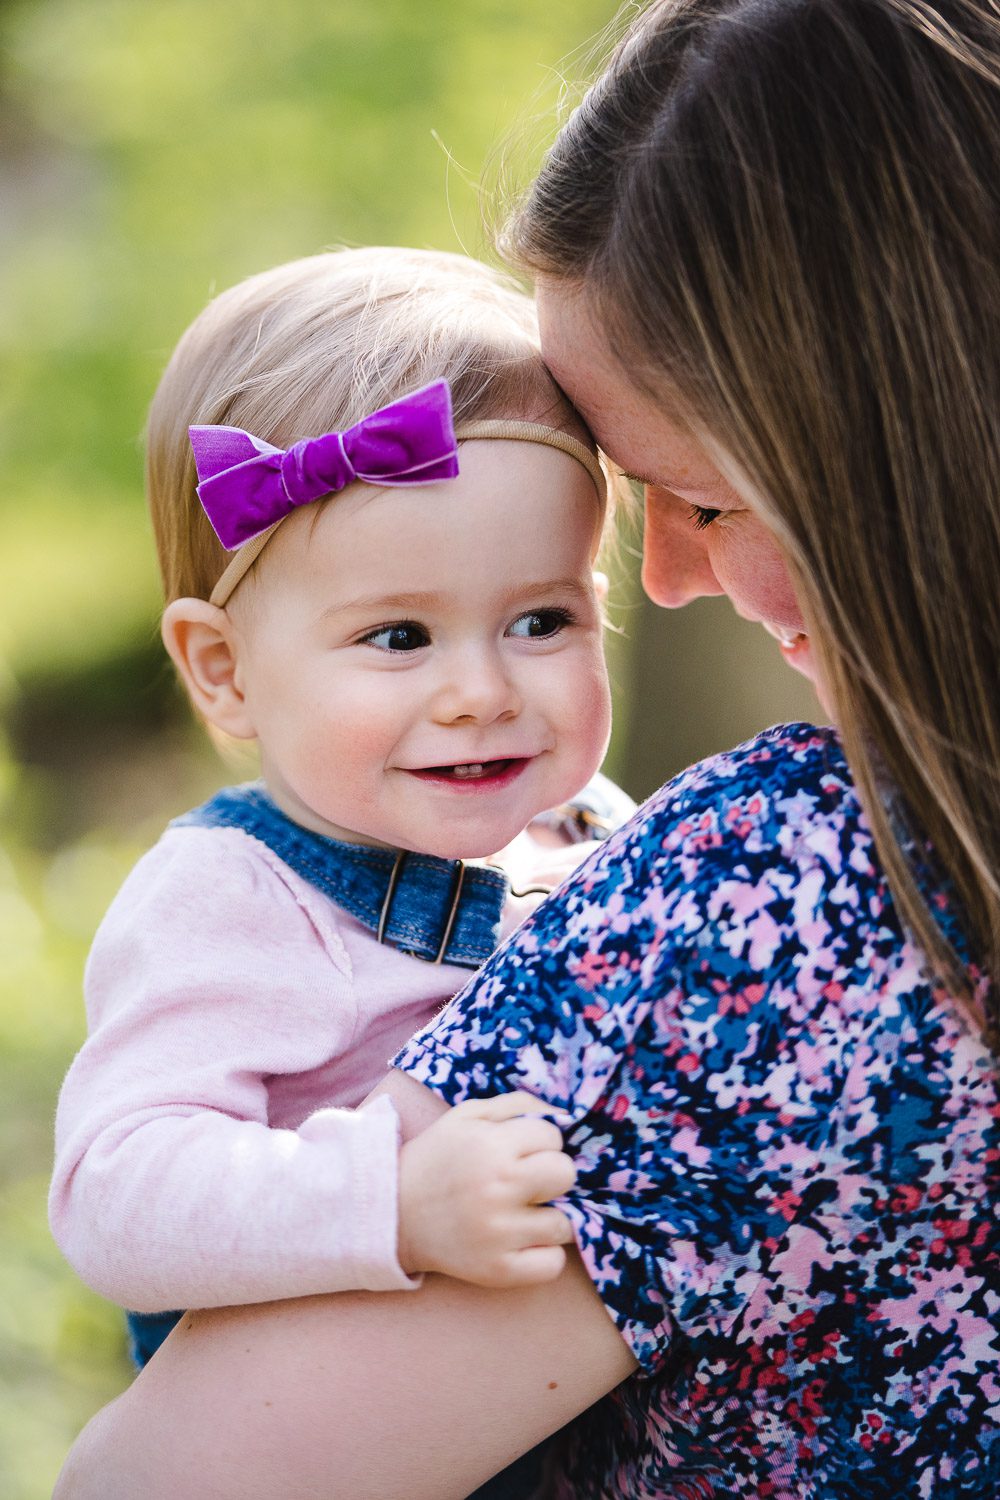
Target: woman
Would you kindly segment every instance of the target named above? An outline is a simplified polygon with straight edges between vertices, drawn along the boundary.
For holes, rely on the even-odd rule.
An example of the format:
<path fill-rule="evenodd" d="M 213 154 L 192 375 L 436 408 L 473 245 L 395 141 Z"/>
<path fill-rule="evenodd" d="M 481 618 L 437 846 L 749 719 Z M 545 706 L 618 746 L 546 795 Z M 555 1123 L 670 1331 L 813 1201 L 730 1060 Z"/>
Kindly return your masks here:
<path fill-rule="evenodd" d="M 191 1317 L 128 1394 L 87 1429 L 56 1495 L 67 1497 L 456 1497 L 619 1385 L 567 1434 L 551 1482 L 558 1497 L 985 1497 L 1000 1493 L 1000 1165 L 995 973 L 1000 972 L 1000 604 L 1000 431 L 998 425 L 1000 29 L 987 0 L 666 0 L 646 11 L 561 136 L 508 237 L 512 256 L 537 275 L 545 355 L 608 453 L 646 484 L 645 587 L 663 605 L 718 591 L 776 635 L 788 661 L 814 677 L 839 731 L 792 726 L 693 769 L 649 802 L 402 1056 L 387 1084 L 411 1133 L 457 1099 L 520 1085 L 571 1110 L 579 1183 L 567 1202 L 579 1247 L 557 1284 L 534 1292 L 490 1293 L 432 1278 L 418 1295 L 324 1298 Z"/>

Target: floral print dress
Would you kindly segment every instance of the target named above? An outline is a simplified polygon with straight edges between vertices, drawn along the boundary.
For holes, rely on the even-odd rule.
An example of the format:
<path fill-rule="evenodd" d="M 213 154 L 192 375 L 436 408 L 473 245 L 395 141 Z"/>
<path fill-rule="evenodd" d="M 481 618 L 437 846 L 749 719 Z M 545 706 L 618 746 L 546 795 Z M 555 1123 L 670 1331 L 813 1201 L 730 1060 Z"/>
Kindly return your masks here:
<path fill-rule="evenodd" d="M 462 994 L 404 1048 L 396 1063 L 450 1102 L 521 1087 L 570 1111 L 578 1182 L 565 1202 L 583 1258 L 602 1300 L 640 1362 L 640 1371 L 569 1430 L 556 1491 L 561 1500 L 872 1500 L 1000 1498 L 1000 1093 L 997 1064 L 953 1003 L 934 988 L 896 913 L 834 731 L 799 724 L 772 729 L 737 750 L 702 762 L 662 789 L 539 909 Z M 964 942 L 942 893 L 925 892 L 958 951 Z"/>

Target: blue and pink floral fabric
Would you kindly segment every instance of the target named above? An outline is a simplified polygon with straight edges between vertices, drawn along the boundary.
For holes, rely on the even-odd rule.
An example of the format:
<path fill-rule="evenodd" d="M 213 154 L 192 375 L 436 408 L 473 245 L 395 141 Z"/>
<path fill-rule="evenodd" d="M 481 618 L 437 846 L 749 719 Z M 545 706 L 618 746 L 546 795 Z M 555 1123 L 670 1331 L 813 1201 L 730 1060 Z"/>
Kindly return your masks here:
<path fill-rule="evenodd" d="M 578 1183 L 566 1203 L 589 1274 L 642 1369 L 570 1431 L 557 1492 L 561 1500 L 898 1500 L 1000 1497 L 1000 1093 L 997 1064 L 949 999 L 936 991 L 904 936 L 834 732 L 797 724 L 778 728 L 695 767 L 664 788 L 531 918 L 457 999 L 401 1052 L 398 1064 L 451 1102 L 521 1087 L 570 1110 Z M 961 938 L 937 893 L 928 892 L 957 943 Z"/>

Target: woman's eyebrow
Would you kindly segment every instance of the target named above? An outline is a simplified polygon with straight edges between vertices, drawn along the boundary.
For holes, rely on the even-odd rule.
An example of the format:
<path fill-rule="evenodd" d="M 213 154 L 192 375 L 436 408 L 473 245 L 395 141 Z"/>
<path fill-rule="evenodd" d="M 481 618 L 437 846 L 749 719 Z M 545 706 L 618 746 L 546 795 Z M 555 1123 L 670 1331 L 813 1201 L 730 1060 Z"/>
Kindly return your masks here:
<path fill-rule="evenodd" d="M 616 465 L 621 476 L 630 481 L 643 486 L 648 486 L 656 488 L 668 488 L 662 482 L 649 476 L 639 474 L 623 468 L 619 465 Z"/>
<path fill-rule="evenodd" d="M 707 501 L 715 502 L 720 484 L 692 484 L 683 479 L 671 483 L 664 480 L 637 474 L 620 468 L 621 477 L 645 487 L 650 487 L 681 498 L 696 494 Z"/>

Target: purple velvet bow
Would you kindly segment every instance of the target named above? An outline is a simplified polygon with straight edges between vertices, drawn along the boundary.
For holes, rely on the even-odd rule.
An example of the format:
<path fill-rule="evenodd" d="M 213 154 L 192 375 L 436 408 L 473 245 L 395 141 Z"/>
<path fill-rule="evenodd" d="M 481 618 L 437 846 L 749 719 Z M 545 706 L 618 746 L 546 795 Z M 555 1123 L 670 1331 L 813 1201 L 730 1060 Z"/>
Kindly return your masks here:
<path fill-rule="evenodd" d="M 359 480 L 381 486 L 421 485 L 458 476 L 459 470 L 448 383 L 441 379 L 374 412 L 349 429 L 299 441 L 286 452 L 238 428 L 223 426 L 191 426 L 189 430 L 199 481 L 197 495 L 223 546 L 232 552 L 297 508 Z"/>

